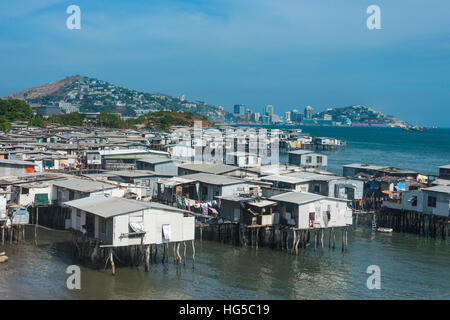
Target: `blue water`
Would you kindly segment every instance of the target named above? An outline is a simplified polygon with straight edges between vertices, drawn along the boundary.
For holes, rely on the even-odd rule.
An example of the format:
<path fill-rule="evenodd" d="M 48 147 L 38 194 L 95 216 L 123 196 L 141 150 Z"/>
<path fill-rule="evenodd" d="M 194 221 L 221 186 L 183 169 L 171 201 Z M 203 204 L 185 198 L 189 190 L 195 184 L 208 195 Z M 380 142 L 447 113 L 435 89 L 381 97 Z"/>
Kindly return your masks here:
<path fill-rule="evenodd" d="M 273 126 L 269 128 L 301 129 L 312 136 L 329 137 L 345 140 L 347 143 L 346 148 L 337 152 L 328 153 L 328 170 L 338 174 L 342 174 L 342 165 L 352 163 L 364 163 L 377 165 L 398 167 L 417 171 L 425 174 L 438 175 L 438 166 L 450 164 L 450 129 L 446 128 L 433 129 L 423 132 L 415 132 L 405 131 L 399 128 L 379 127 L 367 127 L 359 126 L 349 127 L 327 126 Z"/>

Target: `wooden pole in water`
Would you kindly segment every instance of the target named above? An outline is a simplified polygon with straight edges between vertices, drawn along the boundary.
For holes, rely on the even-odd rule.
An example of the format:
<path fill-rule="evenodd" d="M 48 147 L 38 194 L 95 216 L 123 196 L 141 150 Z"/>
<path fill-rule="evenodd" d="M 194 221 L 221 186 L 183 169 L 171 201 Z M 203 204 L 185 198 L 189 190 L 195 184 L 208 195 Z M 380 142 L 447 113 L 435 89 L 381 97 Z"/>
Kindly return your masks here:
<path fill-rule="evenodd" d="M 324 247 L 324 229 L 321 229 L 321 246 L 323 250 Z"/>
<path fill-rule="evenodd" d="M 259 228 L 260 227 L 256 228 L 256 250 L 258 250 L 259 235 Z"/>
<path fill-rule="evenodd" d="M 177 260 L 178 264 L 181 264 L 182 258 L 180 254 L 179 253 L 179 249 L 181 244 L 179 241 L 177 244 L 177 248 L 176 246 L 177 250 L 176 249 L 177 256 Z"/>
<path fill-rule="evenodd" d="M 2 230 L 2 245 L 4 245 L 5 236 L 4 238 L 5 227 L 3 225 Z"/>
<path fill-rule="evenodd" d="M 194 268 L 195 258 L 195 247 L 194 240 L 192 240 L 192 251 L 193 249 L 192 257 L 193 261 L 192 259 L 192 268 Z"/>
<path fill-rule="evenodd" d="M 150 267 L 150 263 L 149 259 L 150 255 L 150 245 L 147 245 L 145 249 L 145 271 L 148 272 Z"/>
<path fill-rule="evenodd" d="M 25 226 L 22 226 L 22 239 L 24 243 L 25 241 Z"/>
<path fill-rule="evenodd" d="M 166 245 L 164 242 L 163 247 L 163 252 L 162 261 L 163 265 L 165 263 L 166 251 Z"/>
<path fill-rule="evenodd" d="M 39 207 L 37 207 L 36 210 L 36 214 L 35 229 L 35 243 L 37 246 L 37 229 L 39 217 Z"/>
<path fill-rule="evenodd" d="M 336 237 L 335 233 L 334 228 L 331 229 L 333 236 L 333 246 L 332 247 L 334 251 L 335 248 L 335 243 Z"/>
<path fill-rule="evenodd" d="M 113 258 L 113 248 L 110 248 L 110 257 L 109 257 L 111 264 L 112 271 L 112 275 L 115 275 L 115 264 Z"/>
<path fill-rule="evenodd" d="M 186 243 L 187 242 L 183 241 L 184 248 L 184 252 L 183 259 L 184 263 L 183 263 L 185 267 L 186 263 L 186 246 L 187 248 Z"/>

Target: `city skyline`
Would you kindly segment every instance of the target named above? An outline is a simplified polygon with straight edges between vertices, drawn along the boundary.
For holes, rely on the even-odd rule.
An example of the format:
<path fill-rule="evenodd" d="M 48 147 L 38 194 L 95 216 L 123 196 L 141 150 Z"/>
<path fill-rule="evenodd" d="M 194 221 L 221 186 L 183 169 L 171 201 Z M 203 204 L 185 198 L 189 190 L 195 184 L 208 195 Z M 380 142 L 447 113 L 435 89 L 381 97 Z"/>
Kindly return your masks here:
<path fill-rule="evenodd" d="M 450 4 L 440 0 L 430 5 L 420 1 L 396 2 L 378 1 L 377 5 L 381 8 L 382 26 L 380 30 L 370 30 L 366 27 L 367 9 L 371 2 L 356 3 L 345 2 L 330 10 L 332 1 L 326 0 L 316 3 L 304 3 L 288 0 L 278 2 L 266 1 L 170 1 L 135 1 L 128 3 L 113 1 L 99 1 L 94 3 L 83 0 L 75 3 L 59 0 L 34 1 L 26 0 L 16 4 L 0 4 L 1 56 L 0 69 L 5 76 L 0 82 L 0 95 L 3 96 L 38 85 L 58 80 L 70 75 L 79 74 L 99 78 L 121 86 L 151 93 L 159 92 L 175 96 L 183 94 L 190 100 L 200 100 L 215 105 L 223 105 L 230 113 L 236 101 L 259 110 L 268 104 L 272 104 L 280 115 L 294 108 L 312 105 L 317 112 L 329 108 L 361 104 L 412 123 L 450 127 L 450 97 L 448 72 L 450 68 L 449 39 L 450 22 L 446 17 Z M 81 30 L 66 29 L 67 6 L 77 4 L 81 9 Z"/>

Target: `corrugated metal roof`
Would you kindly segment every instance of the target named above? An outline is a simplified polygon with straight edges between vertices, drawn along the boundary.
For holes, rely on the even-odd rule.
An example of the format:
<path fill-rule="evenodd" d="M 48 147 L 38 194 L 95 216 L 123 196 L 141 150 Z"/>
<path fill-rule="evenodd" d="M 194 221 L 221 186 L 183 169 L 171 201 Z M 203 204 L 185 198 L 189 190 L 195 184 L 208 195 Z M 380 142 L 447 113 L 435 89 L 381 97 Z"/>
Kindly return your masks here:
<path fill-rule="evenodd" d="M 269 176 L 261 177 L 261 181 L 281 182 L 293 184 L 297 184 L 302 183 L 308 181 L 308 180 L 301 178 L 293 176 L 275 175 L 273 175 Z"/>
<path fill-rule="evenodd" d="M 440 166 L 438 168 L 446 169 L 450 169 L 450 164 L 446 165 Z"/>
<path fill-rule="evenodd" d="M 450 194 L 450 186 L 446 185 L 437 185 L 439 186 L 435 186 L 427 188 L 421 189 L 425 191 L 430 191 L 444 193 Z"/>
<path fill-rule="evenodd" d="M 82 179 L 76 178 L 69 178 L 62 180 L 57 180 L 53 182 L 53 185 L 64 188 L 81 192 L 93 192 L 97 191 L 110 189 L 118 187 L 111 184 L 101 182 Z"/>
<path fill-rule="evenodd" d="M 297 204 L 301 204 L 318 200 L 326 198 L 325 196 L 320 195 L 311 193 L 301 192 L 289 192 L 277 195 L 276 195 L 269 198 L 271 200 L 275 201 L 279 201 Z"/>
<path fill-rule="evenodd" d="M 332 180 L 343 179 L 344 177 L 337 176 L 333 175 L 328 175 L 320 174 L 312 172 L 294 172 L 292 173 L 286 174 L 286 176 L 293 177 L 301 178 L 305 180 L 306 181 L 313 181 L 311 180 L 318 181 L 328 181 Z"/>
<path fill-rule="evenodd" d="M 72 207 L 106 218 L 129 213 L 145 210 L 151 207 L 144 202 L 114 197 L 108 197 L 101 195 L 96 196 L 92 196 L 63 203 L 66 205 Z"/>
<path fill-rule="evenodd" d="M 133 178 L 138 177 L 147 177 L 157 175 L 154 171 L 148 170 L 121 170 L 119 171 L 111 171 L 105 172 L 110 176 L 120 176 Z"/>
<path fill-rule="evenodd" d="M 183 164 L 180 164 L 179 167 L 181 168 L 199 172 L 203 173 L 220 174 L 231 172 L 240 169 L 237 167 L 223 164 L 201 163 L 187 163 Z"/>
<path fill-rule="evenodd" d="M 290 151 L 287 153 L 292 154 L 301 155 L 306 154 L 310 154 L 314 153 L 313 151 L 309 150 L 292 150 L 294 151 Z"/>
<path fill-rule="evenodd" d="M 163 163 L 168 162 L 172 162 L 173 160 L 169 158 L 160 156 L 145 156 L 147 157 L 143 157 L 136 160 L 138 161 L 153 164 Z"/>
<path fill-rule="evenodd" d="M 154 202 L 146 202 L 121 198 L 102 195 L 92 195 L 92 196 L 63 203 L 66 205 L 72 207 L 106 218 L 129 213 L 150 209 L 156 209 L 174 212 L 192 214 L 189 211 Z"/>
<path fill-rule="evenodd" d="M 4 159 L 0 159 L 0 164 L 20 165 L 27 165 L 36 166 L 38 165 L 33 162 L 27 161 L 16 160 Z"/>
<path fill-rule="evenodd" d="M 224 185 L 241 184 L 246 183 L 246 181 L 239 179 L 221 175 L 217 175 L 205 173 L 195 173 L 197 174 L 192 174 L 183 176 L 183 178 L 199 181 L 203 183 L 214 185 Z"/>

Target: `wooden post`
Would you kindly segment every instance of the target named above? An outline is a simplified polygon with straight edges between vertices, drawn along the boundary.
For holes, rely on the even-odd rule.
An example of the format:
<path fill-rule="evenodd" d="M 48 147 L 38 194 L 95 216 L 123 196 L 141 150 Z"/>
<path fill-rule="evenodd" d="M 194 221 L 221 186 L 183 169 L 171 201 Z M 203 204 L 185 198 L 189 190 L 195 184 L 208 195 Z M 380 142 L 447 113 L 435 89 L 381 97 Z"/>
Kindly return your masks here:
<path fill-rule="evenodd" d="M 5 238 L 4 236 L 5 230 L 5 226 L 3 226 L 2 229 L 2 245 L 4 245 L 4 244 L 5 240 L 4 242 Z"/>
<path fill-rule="evenodd" d="M 324 247 L 324 229 L 321 229 L 321 246 L 323 250 Z"/>
<path fill-rule="evenodd" d="M 113 258 L 113 248 L 110 248 L 110 257 L 109 257 L 111 265 L 112 271 L 112 275 L 115 275 L 115 264 Z"/>
<path fill-rule="evenodd" d="M 185 267 L 186 263 L 186 248 L 187 246 L 185 241 L 183 241 L 184 248 L 184 252 L 183 259 L 184 263 L 183 263 Z"/>
<path fill-rule="evenodd" d="M 149 259 L 150 255 L 150 245 L 147 245 L 145 249 L 145 271 L 148 272 L 150 268 L 150 263 Z"/>
<path fill-rule="evenodd" d="M 163 246 L 163 254 L 162 261 L 163 265 L 165 263 L 166 255 L 166 243 L 164 243 Z"/>
<path fill-rule="evenodd" d="M 39 207 L 37 207 L 36 210 L 36 214 L 35 229 L 35 243 L 37 246 L 37 229 L 39 217 Z"/>
<path fill-rule="evenodd" d="M 333 238 L 333 246 L 332 247 L 334 251 L 335 248 L 335 243 L 336 237 L 335 232 L 333 227 L 331 230 Z"/>
<path fill-rule="evenodd" d="M 179 241 L 177 244 L 176 242 L 176 248 L 177 260 L 177 264 L 180 264 L 182 260 L 182 259 L 179 253 L 180 243 Z"/>
<path fill-rule="evenodd" d="M 194 268 L 195 258 L 195 247 L 194 240 L 192 240 L 192 251 L 193 249 L 192 257 L 193 261 L 192 259 L 192 268 Z"/>

